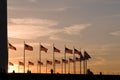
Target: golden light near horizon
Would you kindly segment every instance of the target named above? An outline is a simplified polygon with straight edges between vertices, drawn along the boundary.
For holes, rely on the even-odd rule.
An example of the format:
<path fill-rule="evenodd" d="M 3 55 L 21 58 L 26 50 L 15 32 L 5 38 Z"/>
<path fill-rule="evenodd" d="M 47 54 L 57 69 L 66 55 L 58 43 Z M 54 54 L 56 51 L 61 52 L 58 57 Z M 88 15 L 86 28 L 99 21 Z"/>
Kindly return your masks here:
<path fill-rule="evenodd" d="M 43 71 L 41 72 L 46 73 L 46 69 L 45 62 L 46 59 L 52 60 L 53 55 L 51 54 L 53 53 L 52 48 L 53 44 L 54 44 L 62 51 L 61 54 L 55 54 L 55 57 L 59 60 L 64 57 L 64 46 L 65 44 L 68 48 L 73 49 L 73 46 L 78 49 L 82 48 L 81 49 L 83 53 L 84 49 L 88 51 L 92 57 L 88 62 L 88 68 L 89 68 L 96 74 L 100 73 L 98 72 L 108 73 L 112 74 L 113 72 L 116 73 L 120 72 L 119 68 L 120 64 L 119 65 L 120 41 L 119 43 L 120 37 L 120 27 L 119 29 L 120 23 L 119 24 L 120 18 L 120 13 L 119 9 L 120 1 L 114 0 L 116 1 L 102 1 L 104 0 L 98 1 L 89 0 L 91 1 L 74 0 L 76 1 L 69 0 L 57 1 L 53 0 L 49 1 L 35 0 L 27 0 L 23 1 L 17 0 L 10 0 L 12 1 L 8 1 L 8 41 L 12 44 L 17 48 L 17 51 L 15 51 L 9 50 L 9 61 L 10 61 L 17 65 L 13 67 L 9 65 L 10 69 L 9 72 L 12 72 L 12 69 L 15 69 L 16 72 L 17 70 L 18 61 L 23 61 L 23 47 L 24 47 L 23 43 L 24 41 L 30 45 L 35 49 L 31 52 L 26 50 L 26 65 L 28 60 L 34 61 L 35 65 L 30 67 L 32 71 L 36 73 L 37 71 L 37 60 L 39 60 L 39 43 L 43 44 L 47 49 L 48 47 L 48 53 L 44 53 L 44 52 L 41 53 L 42 61 L 44 62 L 44 66 L 42 66 Z M 60 73 L 61 71 L 61 65 L 57 65 L 56 67 L 57 67 L 56 71 Z M 75 72 L 79 73 L 79 63 L 76 64 L 78 70 Z M 73 56 L 68 54 L 67 54 L 67 59 Z M 73 73 L 73 67 L 71 63 L 71 70 L 72 68 L 71 73 Z M 53 66 L 49 66 L 48 71 L 49 72 L 52 67 Z M 67 66 L 67 72 L 68 70 L 68 64 Z M 20 72 L 22 73 L 22 69 Z"/>

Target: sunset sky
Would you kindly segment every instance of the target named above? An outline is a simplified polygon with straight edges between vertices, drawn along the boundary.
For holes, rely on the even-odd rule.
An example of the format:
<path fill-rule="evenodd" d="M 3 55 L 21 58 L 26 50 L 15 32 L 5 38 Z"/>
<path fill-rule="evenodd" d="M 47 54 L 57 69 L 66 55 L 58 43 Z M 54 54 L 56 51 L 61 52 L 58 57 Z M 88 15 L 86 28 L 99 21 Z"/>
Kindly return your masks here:
<path fill-rule="evenodd" d="M 79 50 L 81 47 L 81 49 L 83 53 L 84 49 L 90 54 L 92 58 L 88 61 L 88 68 L 97 74 L 97 73 L 101 72 L 109 74 L 116 74 L 120 73 L 120 61 L 119 63 L 120 57 L 120 0 L 8 0 L 8 41 L 17 48 L 17 51 L 11 50 L 9 48 L 9 61 L 13 62 L 15 64 L 14 67 L 17 73 L 18 67 L 18 61 L 23 61 L 23 49 L 24 43 L 23 45 L 24 40 L 27 44 L 33 46 L 34 50 L 32 51 L 26 51 L 26 63 L 27 65 L 27 60 L 32 60 L 35 64 L 35 65 L 30 67 L 33 72 L 36 72 L 36 66 L 38 58 L 39 48 L 39 43 L 43 44 L 47 49 L 48 47 L 48 53 L 41 52 L 42 56 L 42 60 L 44 64 L 45 64 L 45 60 L 48 59 L 48 60 L 52 60 L 52 49 L 53 43 L 57 48 L 61 50 L 61 53 L 56 53 L 55 55 L 56 59 L 61 60 L 62 57 L 63 59 L 64 51 L 64 46 L 65 46 L 71 49 L 74 47 Z M 57 65 L 57 70 L 59 73 L 61 66 L 61 65 Z M 45 65 L 42 68 L 42 72 L 45 72 L 46 66 L 45 68 Z M 77 66 L 77 73 L 79 73 L 79 63 Z M 67 58 L 73 56 L 71 55 L 67 54 Z M 50 66 L 48 70 L 52 68 L 52 66 Z M 14 68 L 10 66 L 9 68 L 13 69 Z M 72 65 L 71 63 L 71 68 L 73 68 Z M 73 72 L 72 70 L 71 73 Z"/>

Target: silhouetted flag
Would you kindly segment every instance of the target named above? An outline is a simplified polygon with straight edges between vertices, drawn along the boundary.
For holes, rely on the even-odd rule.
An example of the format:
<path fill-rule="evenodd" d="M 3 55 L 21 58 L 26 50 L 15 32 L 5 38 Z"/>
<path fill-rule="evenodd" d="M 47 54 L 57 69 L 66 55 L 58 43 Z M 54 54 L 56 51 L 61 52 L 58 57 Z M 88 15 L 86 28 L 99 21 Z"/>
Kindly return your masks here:
<path fill-rule="evenodd" d="M 25 48 L 25 50 L 33 51 L 33 47 L 27 44 L 24 44 Z"/>
<path fill-rule="evenodd" d="M 25 66 L 24 65 L 24 63 L 20 61 L 19 60 L 19 65 Z"/>
<path fill-rule="evenodd" d="M 81 51 L 78 51 L 78 50 L 74 48 L 74 54 L 76 54 L 80 55 L 81 53 Z"/>
<path fill-rule="evenodd" d="M 70 62 L 74 62 L 74 60 L 70 58 L 69 59 Z"/>
<path fill-rule="evenodd" d="M 47 60 L 46 63 L 47 64 L 52 65 L 52 61 Z"/>
<path fill-rule="evenodd" d="M 60 64 L 60 61 L 55 59 L 55 64 Z"/>
<path fill-rule="evenodd" d="M 34 63 L 30 61 L 28 61 L 28 65 L 34 65 Z"/>
<path fill-rule="evenodd" d="M 43 65 L 43 62 L 39 61 L 38 60 L 38 65 Z"/>
<path fill-rule="evenodd" d="M 46 52 L 46 54 L 48 49 L 46 48 L 42 45 L 40 45 L 40 50 Z"/>
<path fill-rule="evenodd" d="M 13 66 L 15 65 L 11 62 L 9 62 L 10 67 L 11 66 Z"/>
<path fill-rule="evenodd" d="M 60 53 L 60 50 L 55 47 L 52 48 L 54 48 L 54 52 L 56 52 Z"/>
<path fill-rule="evenodd" d="M 84 52 L 84 60 L 89 60 L 87 59 L 91 58 L 89 54 L 85 51 Z"/>
<path fill-rule="evenodd" d="M 72 50 L 65 47 L 65 53 L 69 53 L 72 54 Z"/>
<path fill-rule="evenodd" d="M 9 42 L 9 49 L 16 50 L 16 47 L 15 47 L 11 44 Z"/>
<path fill-rule="evenodd" d="M 62 59 L 62 62 L 67 64 L 68 62 L 68 60 Z"/>
<path fill-rule="evenodd" d="M 80 58 L 76 57 L 76 61 L 81 61 Z"/>
<path fill-rule="evenodd" d="M 84 59 L 84 55 L 83 57 L 82 53 L 78 54 L 80 55 L 80 61 L 83 61 Z M 80 50 L 80 52 L 81 52 L 81 51 Z"/>

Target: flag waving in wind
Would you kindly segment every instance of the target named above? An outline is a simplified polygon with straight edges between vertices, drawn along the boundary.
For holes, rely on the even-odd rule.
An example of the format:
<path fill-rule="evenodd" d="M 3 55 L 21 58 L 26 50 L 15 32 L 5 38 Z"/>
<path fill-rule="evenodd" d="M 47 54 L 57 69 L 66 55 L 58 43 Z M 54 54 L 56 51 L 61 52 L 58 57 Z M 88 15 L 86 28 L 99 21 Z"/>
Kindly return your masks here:
<path fill-rule="evenodd" d="M 13 66 L 15 65 L 11 62 L 9 62 L 10 67 L 11 66 Z"/>
<path fill-rule="evenodd" d="M 85 51 L 84 52 L 84 60 L 87 60 L 92 57 Z"/>
<path fill-rule="evenodd" d="M 70 63 L 71 62 L 75 62 L 73 59 L 69 58 Z"/>
<path fill-rule="evenodd" d="M 24 44 L 25 51 L 26 50 L 33 51 L 33 47 L 27 44 Z"/>
<path fill-rule="evenodd" d="M 60 50 L 55 47 L 52 48 L 54 48 L 54 52 L 56 52 L 60 53 Z"/>
<path fill-rule="evenodd" d="M 34 63 L 30 61 L 28 61 L 28 65 L 34 65 Z"/>
<path fill-rule="evenodd" d="M 80 55 L 81 53 L 81 52 L 74 48 L 74 53 Z"/>
<path fill-rule="evenodd" d="M 68 63 L 68 60 L 62 59 L 63 64 L 64 63 Z"/>
<path fill-rule="evenodd" d="M 25 66 L 24 65 L 24 63 L 20 61 L 19 60 L 19 65 Z"/>
<path fill-rule="evenodd" d="M 55 59 L 55 63 L 58 64 L 60 64 L 60 61 Z"/>
<path fill-rule="evenodd" d="M 39 61 L 38 60 L 38 65 L 43 65 L 43 62 Z"/>
<path fill-rule="evenodd" d="M 9 49 L 16 50 L 16 47 L 15 47 L 11 44 L 9 42 Z"/>
<path fill-rule="evenodd" d="M 40 50 L 46 52 L 46 54 L 48 49 L 46 48 L 42 45 L 40 45 Z"/>
<path fill-rule="evenodd" d="M 69 53 L 72 54 L 72 51 L 74 51 L 65 47 L 65 53 Z"/>
<path fill-rule="evenodd" d="M 47 64 L 52 65 L 52 61 L 47 60 L 46 63 Z"/>

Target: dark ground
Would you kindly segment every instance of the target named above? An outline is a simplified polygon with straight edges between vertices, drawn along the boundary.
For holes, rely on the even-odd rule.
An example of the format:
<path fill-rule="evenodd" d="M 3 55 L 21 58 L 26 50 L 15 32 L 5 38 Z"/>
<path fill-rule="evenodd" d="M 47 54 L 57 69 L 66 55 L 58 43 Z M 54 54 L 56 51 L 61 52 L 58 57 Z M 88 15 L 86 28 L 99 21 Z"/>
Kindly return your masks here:
<path fill-rule="evenodd" d="M 0 80 L 120 80 L 120 75 L 87 75 L 73 74 L 42 74 L 28 73 L 24 73 L 26 74 L 22 73 L 10 73 L 8 74 L 4 73 L 0 73 Z"/>

